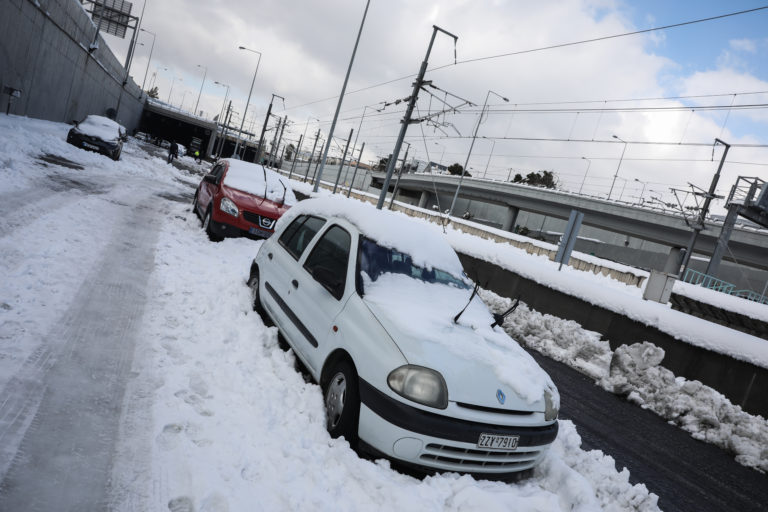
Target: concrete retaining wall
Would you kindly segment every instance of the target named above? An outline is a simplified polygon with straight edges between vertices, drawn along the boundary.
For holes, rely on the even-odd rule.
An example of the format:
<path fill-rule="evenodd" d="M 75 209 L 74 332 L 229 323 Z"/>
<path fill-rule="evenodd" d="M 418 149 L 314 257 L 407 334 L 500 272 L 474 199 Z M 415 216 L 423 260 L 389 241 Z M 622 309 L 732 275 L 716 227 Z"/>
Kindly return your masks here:
<path fill-rule="evenodd" d="M 0 12 L 0 84 L 22 90 L 22 96 L 12 103 L 9 113 L 60 122 L 80 120 L 89 114 L 104 115 L 108 108 L 116 108 L 121 91 L 121 84 L 125 76 L 124 68 L 112 53 L 103 39 L 99 36 L 99 48 L 90 54 L 88 50 L 96 32 L 96 28 L 78 0 L 3 0 Z M 143 109 L 143 97 L 139 88 L 130 78 L 121 97 L 118 119 L 130 132 L 137 126 Z M 0 95 L 0 105 L 4 114 L 7 105 L 8 95 Z"/>
<path fill-rule="evenodd" d="M 600 332 L 614 350 L 621 345 L 648 341 L 664 349 L 666 353 L 662 365 L 677 375 L 692 380 L 697 380 L 717 390 L 750 413 L 768 417 L 768 402 L 765 398 L 765 391 L 768 387 L 768 369 L 745 362 L 677 340 L 668 334 L 619 314 L 590 304 L 582 300 L 552 289 L 492 264 L 463 254 L 458 254 L 469 275 L 477 275 L 481 283 L 489 282 L 487 288 L 502 296 L 512 298 L 520 297 L 523 302 L 540 312 L 576 321 L 586 329 Z"/>

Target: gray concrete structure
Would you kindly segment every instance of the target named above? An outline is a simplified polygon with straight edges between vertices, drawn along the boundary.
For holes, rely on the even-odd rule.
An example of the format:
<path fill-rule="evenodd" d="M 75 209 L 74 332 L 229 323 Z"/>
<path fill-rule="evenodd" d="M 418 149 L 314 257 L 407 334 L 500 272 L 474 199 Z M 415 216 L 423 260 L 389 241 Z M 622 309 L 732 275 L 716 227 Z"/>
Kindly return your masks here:
<path fill-rule="evenodd" d="M 764 398 L 764 391 L 768 385 L 768 369 L 678 340 L 671 335 L 652 326 L 646 325 L 614 312 L 545 286 L 488 262 L 463 254 L 458 254 L 468 274 L 476 276 L 479 282 L 487 283 L 486 288 L 504 297 L 518 297 L 530 307 L 538 311 L 578 322 L 583 328 L 598 332 L 609 342 L 613 351 L 619 346 L 648 341 L 664 349 L 665 355 L 662 365 L 677 375 L 692 380 L 697 380 L 721 392 L 733 402 L 752 414 L 768 415 L 768 402 Z"/>
<path fill-rule="evenodd" d="M 455 210 L 458 216 L 469 210 L 474 221 L 508 230 L 514 230 L 516 225 L 527 227 L 532 234 L 554 242 L 565 226 L 570 210 L 576 209 L 586 214 L 576 247 L 578 251 L 645 269 L 667 270 L 669 254 L 686 245 L 691 233 L 681 216 L 667 212 L 563 192 L 508 183 L 470 178 L 464 180 L 459 200 Z M 745 289 L 762 291 L 768 277 L 768 231 L 736 228 L 725 259 L 731 261 L 721 266 L 718 277 Z M 429 208 L 437 206 L 444 211 L 456 189 L 457 179 L 448 175 L 408 174 L 401 178 L 399 200 Z M 699 238 L 696 248 L 690 267 L 702 273 L 706 268 L 706 261 L 714 248 L 720 231 L 721 223 L 707 222 L 707 228 Z M 381 183 L 381 173 L 373 173 L 374 186 Z"/>
<path fill-rule="evenodd" d="M 22 90 L 22 96 L 12 103 L 9 113 L 60 122 L 80 120 L 89 114 L 105 115 L 108 108 L 116 108 L 120 100 L 120 108 L 117 120 L 131 132 L 138 124 L 143 107 L 144 99 L 138 86 L 129 78 L 121 97 L 121 85 L 125 78 L 125 70 L 102 38 L 98 38 L 99 48 L 92 52 L 88 51 L 97 29 L 78 0 L 3 0 L 0 12 L 0 84 Z M 4 113 L 8 97 L 3 94 L 0 98 Z"/>

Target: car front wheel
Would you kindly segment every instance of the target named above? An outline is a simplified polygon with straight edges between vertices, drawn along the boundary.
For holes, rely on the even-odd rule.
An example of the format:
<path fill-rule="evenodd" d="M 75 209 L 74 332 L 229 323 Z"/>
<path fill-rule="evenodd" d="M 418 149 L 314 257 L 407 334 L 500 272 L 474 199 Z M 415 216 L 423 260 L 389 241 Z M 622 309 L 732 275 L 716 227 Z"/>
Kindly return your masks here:
<path fill-rule="evenodd" d="M 217 242 L 222 240 L 223 238 L 219 235 L 214 232 L 212 214 L 210 206 L 206 212 L 206 214 L 203 223 L 203 229 L 206 233 L 211 241 Z"/>
<path fill-rule="evenodd" d="M 359 409 L 360 405 L 357 375 L 352 365 L 347 360 L 340 360 L 334 367 L 330 373 L 331 377 L 324 385 L 324 399 L 326 414 L 326 424 L 328 432 L 335 438 L 342 436 L 354 447 L 357 440 Z"/>

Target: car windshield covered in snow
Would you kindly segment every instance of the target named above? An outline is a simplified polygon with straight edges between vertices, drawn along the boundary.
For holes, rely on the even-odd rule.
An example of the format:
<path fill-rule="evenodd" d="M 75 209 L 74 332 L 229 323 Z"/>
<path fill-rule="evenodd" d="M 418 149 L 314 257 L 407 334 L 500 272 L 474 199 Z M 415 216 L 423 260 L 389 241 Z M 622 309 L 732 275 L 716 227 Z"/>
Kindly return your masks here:
<path fill-rule="evenodd" d="M 370 239 L 363 237 L 361 241 L 360 256 L 360 271 L 365 273 L 370 280 L 375 282 L 380 275 L 388 273 L 403 274 L 415 279 L 430 283 L 442 284 L 464 289 L 472 288 L 467 282 L 439 269 L 433 268 L 425 268 L 414 264 L 410 256 L 394 249 L 383 247 Z"/>

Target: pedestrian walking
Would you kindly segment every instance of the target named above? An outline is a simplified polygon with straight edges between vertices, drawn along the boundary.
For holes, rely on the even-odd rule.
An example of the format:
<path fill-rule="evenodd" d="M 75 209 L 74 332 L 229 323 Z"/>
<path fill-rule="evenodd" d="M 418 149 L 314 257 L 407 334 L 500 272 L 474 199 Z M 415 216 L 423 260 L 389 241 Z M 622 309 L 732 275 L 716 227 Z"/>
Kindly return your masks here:
<path fill-rule="evenodd" d="M 178 144 L 174 141 L 172 141 L 169 148 L 168 160 L 168 164 L 172 162 L 174 158 L 178 158 Z"/>
<path fill-rule="evenodd" d="M 194 154 L 195 156 L 195 160 L 197 163 L 201 163 L 201 159 L 199 150 L 196 150 Z"/>

